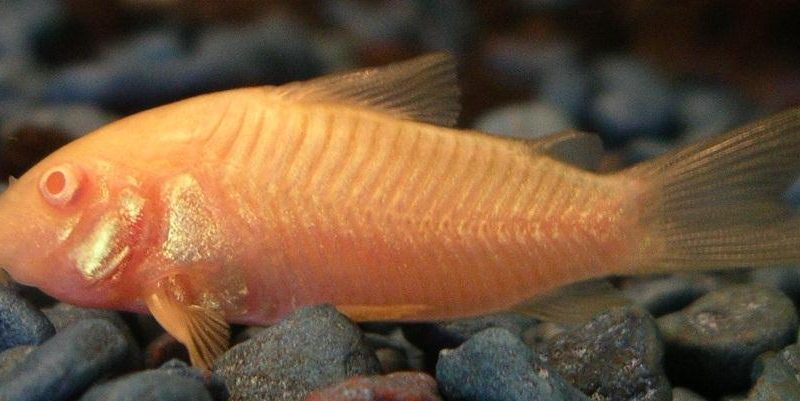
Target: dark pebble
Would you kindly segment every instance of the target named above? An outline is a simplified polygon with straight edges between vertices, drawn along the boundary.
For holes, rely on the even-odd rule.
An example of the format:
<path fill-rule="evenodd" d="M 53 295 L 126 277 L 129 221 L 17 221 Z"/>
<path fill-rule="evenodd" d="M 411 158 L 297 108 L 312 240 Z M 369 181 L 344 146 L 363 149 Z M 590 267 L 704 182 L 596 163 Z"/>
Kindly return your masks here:
<path fill-rule="evenodd" d="M 425 361 L 423 352 L 405 339 L 400 330 L 396 328 L 393 332 L 385 334 L 365 333 L 365 339 L 368 345 L 373 349 L 381 365 L 382 373 L 386 374 L 409 369 L 421 370 L 425 368 Z"/>
<path fill-rule="evenodd" d="M 440 350 L 447 348 L 454 348 L 460 345 L 476 334 L 488 328 L 498 327 L 506 329 L 514 335 L 521 338 L 526 330 L 536 325 L 538 320 L 515 312 L 502 312 L 477 317 L 453 320 L 444 322 L 407 324 L 402 326 L 403 335 L 410 342 L 424 351 L 430 365 L 434 366 Z"/>
<path fill-rule="evenodd" d="M 666 153 L 675 148 L 674 144 L 666 140 L 659 138 L 638 137 L 631 140 L 625 145 L 623 156 L 625 165 L 631 165 L 639 163 L 643 161 L 649 160 Z"/>
<path fill-rule="evenodd" d="M 182 361 L 173 359 L 162 365 L 159 370 L 197 381 L 203 384 L 215 401 L 224 401 L 229 399 L 229 393 L 223 378 L 212 372 L 193 367 Z"/>
<path fill-rule="evenodd" d="M 83 320 L 92 319 L 100 319 L 107 320 L 119 329 L 127 337 L 131 353 L 128 360 L 128 369 L 136 369 L 142 367 L 142 356 L 139 348 L 138 343 L 130 329 L 118 312 L 112 310 L 85 308 L 78 307 L 67 303 L 59 302 L 52 306 L 43 309 L 43 312 L 53 324 L 58 333 L 71 325 Z"/>
<path fill-rule="evenodd" d="M 567 115 L 555 107 L 542 102 L 529 102 L 496 108 L 479 117 L 473 126 L 480 131 L 515 137 L 531 139 L 539 138 L 550 134 L 572 128 L 574 124 Z"/>
<path fill-rule="evenodd" d="M 272 400 L 298 400 L 312 391 L 355 375 L 379 374 L 381 367 L 374 353 L 367 345 L 359 328 L 329 304 L 299 309 L 276 325 L 264 330 L 252 339 L 233 347 L 216 361 L 213 370 L 224 378 L 231 394 L 231 401 Z"/>
<path fill-rule="evenodd" d="M 542 350 L 542 356 L 546 363 L 559 373 L 568 381 L 593 399 L 612 401 L 669 401 L 672 395 L 671 388 L 662 367 L 663 357 L 663 346 L 659 338 L 655 320 L 647 312 L 635 307 L 626 307 L 613 309 L 596 316 L 588 323 L 581 327 L 556 336 L 546 343 Z"/>
<path fill-rule="evenodd" d="M 170 334 L 165 332 L 148 343 L 145 349 L 144 356 L 144 366 L 147 368 L 155 368 L 171 360 L 176 359 L 188 361 L 189 357 L 186 347 L 179 342 Z"/>
<path fill-rule="evenodd" d="M 7 374 L 0 379 L 0 401 L 54 401 L 71 399 L 99 378 L 117 371 L 127 363 L 126 359 L 129 354 L 129 344 L 123 333 L 116 326 L 105 320 L 92 319 L 80 321 L 60 332 L 29 354 L 26 358 Z"/>
<path fill-rule="evenodd" d="M 456 349 L 442 350 L 436 368 L 436 378 L 441 392 L 445 399 L 452 401 L 527 401 L 534 400 L 547 401 L 576 400 L 586 401 L 590 399 L 566 382 L 557 372 L 540 361 L 526 345 L 516 336 L 503 328 L 490 328 L 475 335 Z"/>
<path fill-rule="evenodd" d="M 0 353 L 0 377 L 2 377 L 10 371 L 30 354 L 36 347 L 31 345 L 23 345 L 8 349 Z"/>
<path fill-rule="evenodd" d="M 635 136 L 650 136 L 659 134 L 668 129 L 673 117 L 673 94 L 669 82 L 649 64 L 630 56 L 605 57 L 594 65 L 594 74 L 599 92 L 591 102 L 589 109 L 589 118 L 606 139 L 612 142 L 622 141 Z"/>
<path fill-rule="evenodd" d="M 42 343 L 54 335 L 55 329 L 45 315 L 28 302 L 6 287 L 0 287 L 0 352 L 13 347 L 23 345 L 36 345 Z"/>
<path fill-rule="evenodd" d="M 577 65 L 578 48 L 572 44 L 561 40 L 543 41 L 534 41 L 522 39 L 515 37 L 501 37 L 489 40 L 484 47 L 483 62 L 496 81 L 516 89 L 527 88 L 533 89 L 540 82 L 542 78 L 555 71 L 561 69 L 566 65 Z"/>
<path fill-rule="evenodd" d="M 682 90 L 677 101 L 676 113 L 677 123 L 684 131 L 682 141 L 689 142 L 694 141 L 722 133 L 748 120 L 752 115 L 743 100 L 736 96 L 733 91 L 719 86 L 705 84 L 703 85 L 689 85 Z"/>
<path fill-rule="evenodd" d="M 680 387 L 675 387 L 672 391 L 672 401 L 707 401 L 703 397 L 696 393 L 686 388 Z"/>
<path fill-rule="evenodd" d="M 786 201 L 793 207 L 800 210 L 800 179 L 797 179 L 790 188 L 786 191 L 785 196 Z"/>
<path fill-rule="evenodd" d="M 712 276 L 697 274 L 676 274 L 661 277 L 635 278 L 626 279 L 621 285 L 621 290 L 625 296 L 644 308 L 652 315 L 658 317 L 681 309 L 708 292 L 719 287 L 719 282 Z"/>
<path fill-rule="evenodd" d="M 793 344 L 780 351 L 766 353 L 759 357 L 754 368 L 755 383 L 748 395 L 748 401 L 800 400 L 800 344 Z"/>
<path fill-rule="evenodd" d="M 658 318 L 658 324 L 666 346 L 665 361 L 668 375 L 673 383 L 688 387 L 706 396 L 716 396 L 746 390 L 750 384 L 750 374 L 754 359 L 763 352 L 780 349 L 796 340 L 798 321 L 797 313 L 790 299 L 777 290 L 759 285 L 732 285 L 705 295 L 683 310 Z"/>
<path fill-rule="evenodd" d="M 753 270 L 750 277 L 753 282 L 776 288 L 792 299 L 795 305 L 800 305 L 800 268 L 796 267 L 779 267 L 777 268 L 758 268 Z"/>
<path fill-rule="evenodd" d="M 437 389 L 437 383 L 432 377 L 426 374 L 417 372 L 401 372 L 384 376 L 364 377 L 355 377 L 338 384 L 313 392 L 306 397 L 304 401 L 442 401 Z"/>
<path fill-rule="evenodd" d="M 133 374 L 102 384 L 94 386 L 81 397 L 78 401 L 212 401 L 212 397 L 202 384 L 195 380 L 159 370 L 153 370 Z"/>

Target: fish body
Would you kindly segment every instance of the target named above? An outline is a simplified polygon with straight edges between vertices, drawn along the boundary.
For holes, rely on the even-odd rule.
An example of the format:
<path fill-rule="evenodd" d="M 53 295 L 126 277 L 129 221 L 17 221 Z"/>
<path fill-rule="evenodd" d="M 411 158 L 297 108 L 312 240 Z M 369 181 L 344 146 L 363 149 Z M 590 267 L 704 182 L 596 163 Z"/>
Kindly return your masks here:
<path fill-rule="evenodd" d="M 788 185 L 800 169 L 800 114 L 797 110 L 614 174 L 599 174 L 584 167 L 600 150 L 590 135 L 570 132 L 531 142 L 450 128 L 457 111 L 452 59 L 436 54 L 393 66 L 275 87 L 237 89 L 183 100 L 117 121 L 59 150 L 21 177 L 0 199 L 4 244 L 24 239 L 24 246 L 0 251 L 0 261 L 17 281 L 37 286 L 58 298 L 76 304 L 153 313 L 159 322 L 189 348 L 193 363 L 207 367 L 226 347 L 228 323 L 268 324 L 304 304 L 331 303 L 356 320 L 425 320 L 461 317 L 505 309 L 569 283 L 602 276 L 707 267 L 778 264 L 800 260 L 800 224 L 775 202 L 779 187 Z M 772 176 L 757 192 L 752 184 Z"/>

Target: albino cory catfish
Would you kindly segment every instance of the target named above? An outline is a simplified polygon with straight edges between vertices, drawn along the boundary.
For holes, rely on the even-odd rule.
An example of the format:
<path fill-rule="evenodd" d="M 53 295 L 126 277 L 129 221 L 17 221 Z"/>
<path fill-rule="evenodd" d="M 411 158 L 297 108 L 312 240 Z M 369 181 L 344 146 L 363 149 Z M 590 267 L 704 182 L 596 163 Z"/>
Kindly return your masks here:
<path fill-rule="evenodd" d="M 200 96 L 136 114 L 109 125 L 58 150 L 12 184 L 0 198 L 0 262 L 16 281 L 37 287 L 63 301 L 79 305 L 152 313 L 163 327 L 189 348 L 193 364 L 207 367 L 227 346 L 228 322 L 266 325 L 302 305 L 331 303 L 356 320 L 428 320 L 467 316 L 508 308 L 569 283 L 612 274 L 646 273 L 698 268 L 779 265 L 800 262 L 800 222 L 779 200 L 800 169 L 800 108 L 612 174 L 598 174 L 585 167 L 602 152 L 595 137 L 572 131 L 533 141 L 516 140 L 451 128 L 459 111 L 453 60 L 445 55 L 432 55 L 393 65 L 280 86 L 239 89 Z"/>

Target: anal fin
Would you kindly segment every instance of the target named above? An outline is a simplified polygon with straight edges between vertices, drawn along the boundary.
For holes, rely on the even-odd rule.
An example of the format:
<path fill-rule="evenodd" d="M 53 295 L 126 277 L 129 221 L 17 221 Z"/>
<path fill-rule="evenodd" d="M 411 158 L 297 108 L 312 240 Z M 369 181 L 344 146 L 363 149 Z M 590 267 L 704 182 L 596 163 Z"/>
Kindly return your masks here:
<path fill-rule="evenodd" d="M 623 293 L 606 280 L 600 279 L 579 282 L 555 289 L 515 305 L 511 310 L 546 321 L 561 323 L 581 323 L 606 310 L 616 307 L 631 305 L 632 301 L 625 297 Z"/>
<path fill-rule="evenodd" d="M 230 329 L 221 312 L 204 306 L 189 303 L 184 297 L 185 291 L 174 282 L 164 278 L 149 293 L 144 299 L 149 310 L 162 327 L 179 341 L 187 347 L 192 365 L 207 369 L 211 367 L 215 359 L 225 351 L 228 347 Z"/>

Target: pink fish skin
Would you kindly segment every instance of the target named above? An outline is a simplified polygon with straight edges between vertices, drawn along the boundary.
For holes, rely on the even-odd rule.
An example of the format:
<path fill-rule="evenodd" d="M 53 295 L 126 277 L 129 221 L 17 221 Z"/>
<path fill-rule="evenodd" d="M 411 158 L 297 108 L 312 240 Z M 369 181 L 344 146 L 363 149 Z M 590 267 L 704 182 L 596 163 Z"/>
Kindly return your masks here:
<path fill-rule="evenodd" d="M 597 150 L 588 134 L 564 133 L 537 141 L 521 141 L 450 128 L 457 111 L 452 59 L 440 54 L 387 67 L 276 87 L 247 88 L 204 95 L 139 113 L 111 124 L 60 149 L 27 172 L 0 197 L 0 262 L 18 282 L 38 287 L 57 298 L 78 305 L 152 313 L 165 328 L 188 347 L 194 364 L 207 367 L 226 347 L 228 322 L 267 325 L 302 305 L 331 303 L 356 320 L 430 320 L 467 316 L 505 309 L 564 285 L 600 276 L 705 268 L 776 265 L 800 261 L 800 224 L 779 205 L 779 194 L 800 171 L 800 109 L 796 109 L 617 173 L 599 174 L 569 163 Z"/>

